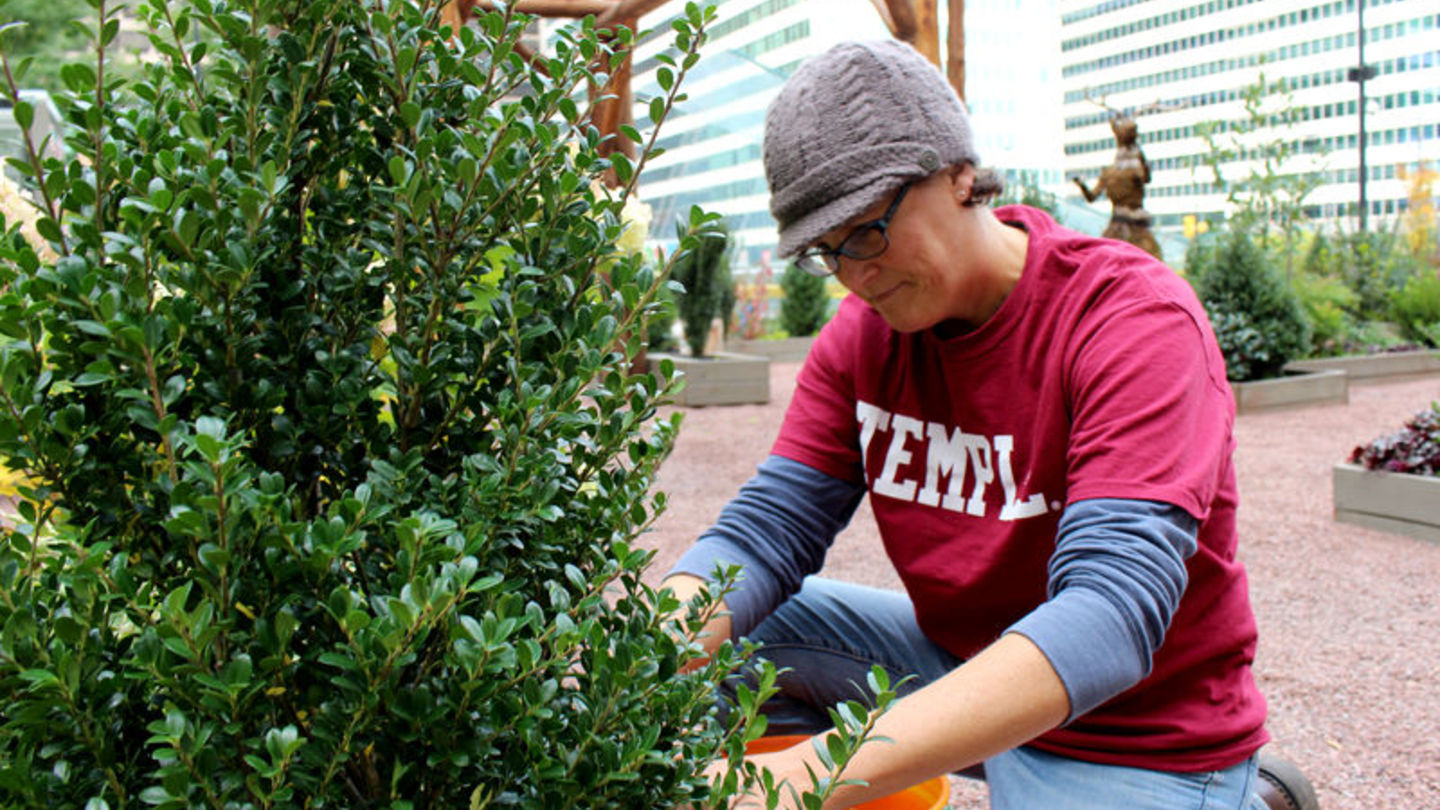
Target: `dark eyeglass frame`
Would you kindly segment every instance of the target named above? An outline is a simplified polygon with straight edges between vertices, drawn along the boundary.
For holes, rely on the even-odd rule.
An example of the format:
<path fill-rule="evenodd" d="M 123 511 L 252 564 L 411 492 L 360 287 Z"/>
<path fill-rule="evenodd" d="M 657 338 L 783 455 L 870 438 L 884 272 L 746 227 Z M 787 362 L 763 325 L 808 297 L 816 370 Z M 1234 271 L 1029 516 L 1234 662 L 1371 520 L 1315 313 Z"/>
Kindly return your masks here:
<path fill-rule="evenodd" d="M 817 246 L 806 249 L 796 258 L 795 263 L 799 268 L 812 275 L 826 277 L 838 271 L 841 257 L 857 260 L 867 260 L 881 255 L 889 248 L 888 227 L 902 201 L 915 181 L 911 180 L 901 186 L 894 199 L 883 215 L 876 219 L 856 225 L 835 249 Z M 867 251 L 847 246 L 874 230 L 882 237 L 879 249 Z"/>

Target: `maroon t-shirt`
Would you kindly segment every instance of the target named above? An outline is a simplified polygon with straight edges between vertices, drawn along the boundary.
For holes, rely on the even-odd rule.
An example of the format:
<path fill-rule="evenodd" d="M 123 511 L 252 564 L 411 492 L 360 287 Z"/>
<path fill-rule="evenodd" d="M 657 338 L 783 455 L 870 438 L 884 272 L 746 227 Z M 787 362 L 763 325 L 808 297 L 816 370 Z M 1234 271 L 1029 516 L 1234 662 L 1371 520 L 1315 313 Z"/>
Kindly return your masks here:
<path fill-rule="evenodd" d="M 1197 552 L 1187 561 L 1189 584 L 1148 677 L 1124 693 L 1032 744 L 1058 754 L 1098 762 L 1177 771 L 1214 770 L 1235 764 L 1266 743 L 1265 705 L 1251 674 L 1257 632 L 1243 567 L 1236 559 L 1236 488 L 1232 462 L 1234 407 L 1221 356 L 1203 309 L 1185 281 L 1138 249 L 1066 230 L 1035 209 L 1012 205 L 995 213 L 1030 233 L 1023 276 L 997 313 L 978 330 L 950 337 L 935 329 L 906 335 L 893 331 L 873 309 L 852 295 L 812 347 L 773 452 L 842 479 L 865 483 L 883 541 L 929 637 L 963 659 L 974 655 L 1046 598 L 1047 569 L 1061 512 L 1069 502 L 1098 498 L 1144 499 L 1175 504 L 1200 520 Z"/>

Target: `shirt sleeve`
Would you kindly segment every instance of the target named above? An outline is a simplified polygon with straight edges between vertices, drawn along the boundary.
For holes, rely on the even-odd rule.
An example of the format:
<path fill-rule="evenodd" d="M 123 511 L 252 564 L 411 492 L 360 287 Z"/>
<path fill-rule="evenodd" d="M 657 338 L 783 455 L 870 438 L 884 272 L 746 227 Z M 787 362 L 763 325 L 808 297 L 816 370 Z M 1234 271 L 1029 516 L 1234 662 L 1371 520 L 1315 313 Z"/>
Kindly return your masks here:
<path fill-rule="evenodd" d="M 826 474 L 804 464 L 772 454 L 757 469 L 757 473 L 723 509 L 717 521 L 677 563 L 670 574 L 684 573 L 713 581 L 717 567 L 739 566 L 742 571 L 735 590 L 725 597 L 731 615 L 733 636 L 743 636 L 798 590 L 806 576 L 819 572 L 836 535 L 848 524 L 865 490 L 861 486 Z"/>
<path fill-rule="evenodd" d="M 1046 601 L 1006 631 L 1027 636 L 1044 653 L 1060 677 L 1070 697 L 1072 721 L 1139 682 L 1150 672 L 1154 653 L 1160 647 L 1189 580 L 1185 561 L 1196 552 L 1198 523 L 1186 510 L 1174 505 L 1150 501 L 1118 499 L 1097 499 L 1074 502 L 1062 514 L 1054 553 L 1050 560 Z"/>
<path fill-rule="evenodd" d="M 1085 320 L 1066 343 L 1065 383 L 1071 420 L 1067 452 L 1067 497 L 1070 502 L 1103 497 L 1175 503 L 1203 522 L 1215 500 L 1233 447 L 1233 404 L 1220 353 L 1197 305 L 1187 308 L 1178 296 L 1194 294 L 1178 288 L 1133 296 L 1134 300 Z M 1182 281 L 1167 279 L 1170 285 L 1183 285 Z"/>

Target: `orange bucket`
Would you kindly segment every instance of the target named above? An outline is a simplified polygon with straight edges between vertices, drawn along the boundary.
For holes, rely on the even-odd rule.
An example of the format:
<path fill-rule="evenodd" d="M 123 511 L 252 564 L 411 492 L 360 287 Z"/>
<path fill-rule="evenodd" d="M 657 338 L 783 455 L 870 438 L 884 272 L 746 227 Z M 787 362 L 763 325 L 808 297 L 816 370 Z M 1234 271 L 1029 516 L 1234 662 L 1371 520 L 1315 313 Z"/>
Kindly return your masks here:
<path fill-rule="evenodd" d="M 940 810 L 948 804 L 950 793 L 949 780 L 945 777 L 936 777 L 893 794 L 855 806 L 860 810 Z M 808 741 L 811 737 L 804 735 L 777 735 L 758 739 L 748 744 L 747 753 L 767 753 L 783 750 Z"/>

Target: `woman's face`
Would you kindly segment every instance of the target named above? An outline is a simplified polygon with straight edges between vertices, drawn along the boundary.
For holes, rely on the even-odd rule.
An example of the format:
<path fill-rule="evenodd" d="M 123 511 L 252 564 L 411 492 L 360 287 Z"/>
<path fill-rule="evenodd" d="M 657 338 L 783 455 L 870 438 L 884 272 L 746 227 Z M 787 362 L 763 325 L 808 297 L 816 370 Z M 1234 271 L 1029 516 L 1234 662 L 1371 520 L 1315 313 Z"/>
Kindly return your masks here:
<path fill-rule="evenodd" d="M 965 206 L 974 177 L 974 169 L 945 170 L 912 184 L 893 212 L 885 231 L 889 247 L 871 259 L 841 258 L 836 277 L 848 290 L 870 304 L 895 330 L 906 333 L 927 329 L 947 319 L 960 319 L 977 326 L 993 313 L 993 279 L 970 259 L 965 248 L 968 240 L 978 237 L 977 210 Z M 884 216 L 899 192 L 888 195 L 849 222 L 821 237 L 820 244 L 833 249 L 852 233 Z"/>

